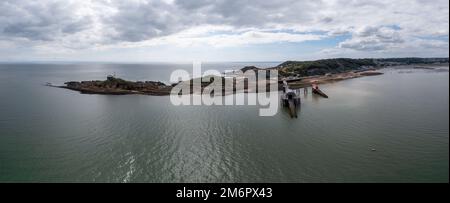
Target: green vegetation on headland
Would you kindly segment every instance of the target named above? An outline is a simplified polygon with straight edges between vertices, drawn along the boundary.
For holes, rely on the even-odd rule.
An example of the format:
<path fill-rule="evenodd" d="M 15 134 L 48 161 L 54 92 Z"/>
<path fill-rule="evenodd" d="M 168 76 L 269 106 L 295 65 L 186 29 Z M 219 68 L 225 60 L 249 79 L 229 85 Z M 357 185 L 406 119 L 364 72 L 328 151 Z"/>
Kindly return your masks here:
<path fill-rule="evenodd" d="M 288 61 L 281 64 L 276 67 L 278 69 L 281 76 L 304 76 L 323 75 L 329 73 L 340 73 L 346 71 L 358 69 L 366 67 L 371 67 L 376 66 L 373 59 L 354 59 L 340 58 L 338 59 L 325 59 L 313 61 Z"/>
<path fill-rule="evenodd" d="M 423 64 L 448 64 L 449 62 L 449 58 L 415 58 L 409 57 L 411 58 L 385 58 L 373 59 L 377 65 L 382 66 L 402 65 L 406 65 Z"/>
<path fill-rule="evenodd" d="M 85 94 L 107 94 L 114 95 L 135 94 L 158 95 L 168 95 L 172 87 L 165 84 L 161 82 L 147 81 L 143 82 L 139 81 L 136 82 L 128 81 L 118 78 L 112 76 L 108 76 L 106 81 L 84 81 L 80 82 L 74 81 L 65 83 L 65 86 L 61 86 L 59 87 L 78 91 Z"/>
<path fill-rule="evenodd" d="M 281 64 L 272 69 L 278 69 L 280 76 L 288 77 L 289 76 L 303 77 L 308 76 L 323 75 L 329 73 L 333 74 L 336 73 L 341 73 L 349 71 L 363 71 L 386 66 L 401 65 L 421 64 L 425 64 L 448 63 L 449 59 L 447 58 L 391 58 L 369 59 L 361 59 L 339 58 L 334 59 L 325 59 L 313 61 L 288 61 Z"/>

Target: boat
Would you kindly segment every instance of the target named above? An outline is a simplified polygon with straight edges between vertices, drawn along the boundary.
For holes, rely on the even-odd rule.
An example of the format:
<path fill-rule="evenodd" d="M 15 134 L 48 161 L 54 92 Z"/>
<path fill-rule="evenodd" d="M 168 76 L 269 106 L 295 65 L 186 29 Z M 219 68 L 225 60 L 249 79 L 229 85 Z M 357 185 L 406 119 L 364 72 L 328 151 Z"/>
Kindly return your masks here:
<path fill-rule="evenodd" d="M 321 96 L 325 98 L 328 98 L 328 95 L 327 95 L 319 89 L 318 85 L 313 84 L 312 91 L 313 93 Z"/>

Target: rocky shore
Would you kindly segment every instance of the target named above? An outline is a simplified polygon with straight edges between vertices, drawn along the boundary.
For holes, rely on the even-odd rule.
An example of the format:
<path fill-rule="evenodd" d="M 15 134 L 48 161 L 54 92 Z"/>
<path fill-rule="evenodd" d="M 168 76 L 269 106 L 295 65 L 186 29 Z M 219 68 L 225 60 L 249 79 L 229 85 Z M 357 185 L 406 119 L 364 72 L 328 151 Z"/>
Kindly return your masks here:
<path fill-rule="evenodd" d="M 83 94 L 95 94 L 118 95 L 139 94 L 148 95 L 156 95 L 158 96 L 169 95 L 172 88 L 172 86 L 169 86 L 161 82 L 147 81 L 143 82 L 139 81 L 136 82 L 128 81 L 118 78 L 112 76 L 108 76 L 106 81 L 84 81 L 80 82 L 74 81 L 65 83 L 65 86 L 58 86 L 56 87 L 63 88 L 78 91 Z"/>

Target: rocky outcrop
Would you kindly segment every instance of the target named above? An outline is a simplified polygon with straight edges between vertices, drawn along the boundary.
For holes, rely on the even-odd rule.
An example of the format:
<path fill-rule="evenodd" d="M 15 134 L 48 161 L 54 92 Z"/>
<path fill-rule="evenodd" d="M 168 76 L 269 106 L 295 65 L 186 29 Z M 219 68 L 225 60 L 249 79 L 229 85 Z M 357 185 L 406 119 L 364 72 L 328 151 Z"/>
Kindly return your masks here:
<path fill-rule="evenodd" d="M 260 69 L 254 66 L 246 66 L 240 70 L 243 72 L 247 72 L 245 71 L 252 70 L 256 71 L 260 70 Z"/>
<path fill-rule="evenodd" d="M 157 95 L 169 95 L 172 88 L 172 86 L 169 86 L 161 82 L 147 81 L 144 82 L 140 81 L 134 82 L 128 81 L 110 76 L 108 76 L 106 81 L 85 81 L 79 82 L 75 81 L 67 82 L 66 81 L 65 86 L 59 86 L 60 88 L 64 88 L 77 91 L 84 94 L 98 94 L 119 95 L 134 94 Z"/>

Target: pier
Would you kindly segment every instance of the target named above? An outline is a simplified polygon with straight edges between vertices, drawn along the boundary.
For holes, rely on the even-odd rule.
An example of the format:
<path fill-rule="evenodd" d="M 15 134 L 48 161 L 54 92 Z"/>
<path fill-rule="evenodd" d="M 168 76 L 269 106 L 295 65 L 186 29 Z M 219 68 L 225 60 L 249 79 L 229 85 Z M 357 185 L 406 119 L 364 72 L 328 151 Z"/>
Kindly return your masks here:
<path fill-rule="evenodd" d="M 283 81 L 283 94 L 281 97 L 281 101 L 283 106 L 289 108 L 289 113 L 292 119 L 293 118 L 297 118 L 297 109 L 300 108 L 301 102 L 299 91 L 297 88 L 297 90 L 293 90 L 289 88 L 288 83 L 285 81 Z"/>

